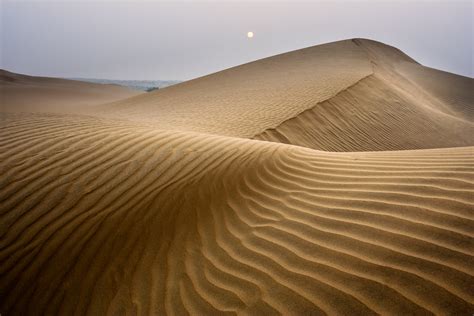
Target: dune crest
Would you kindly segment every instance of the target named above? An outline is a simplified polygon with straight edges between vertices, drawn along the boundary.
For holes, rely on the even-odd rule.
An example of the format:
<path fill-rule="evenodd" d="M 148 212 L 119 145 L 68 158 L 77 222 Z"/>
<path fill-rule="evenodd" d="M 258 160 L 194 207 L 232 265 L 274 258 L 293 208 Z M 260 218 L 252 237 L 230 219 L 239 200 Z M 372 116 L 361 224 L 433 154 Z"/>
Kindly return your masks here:
<path fill-rule="evenodd" d="M 366 51 L 373 68 L 373 73 L 334 96 L 283 122 L 275 128 L 271 128 L 253 137 L 255 139 L 280 142 L 329 151 L 364 151 L 397 150 L 467 146 L 474 146 L 474 121 L 473 110 L 474 98 L 473 79 L 446 73 L 425 67 L 412 60 L 402 52 L 392 47 L 373 41 L 357 39 L 352 41 Z"/>
<path fill-rule="evenodd" d="M 370 62 L 366 57 L 366 53 L 351 41 L 341 41 L 299 50 L 266 58 L 172 86 L 150 93 L 90 109 L 93 114 L 105 117 L 123 119 L 158 125 L 164 129 L 190 131 L 248 138 L 269 128 L 275 127 L 287 119 L 295 116 L 317 103 L 327 99 L 372 73 Z"/>

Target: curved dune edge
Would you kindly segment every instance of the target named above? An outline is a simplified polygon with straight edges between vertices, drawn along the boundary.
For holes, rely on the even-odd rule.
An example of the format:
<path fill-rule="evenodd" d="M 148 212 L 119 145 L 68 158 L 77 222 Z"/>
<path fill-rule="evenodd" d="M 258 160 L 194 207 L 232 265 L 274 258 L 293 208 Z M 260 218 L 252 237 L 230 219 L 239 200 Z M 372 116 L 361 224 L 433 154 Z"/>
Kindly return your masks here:
<path fill-rule="evenodd" d="M 180 130 L 236 137 L 249 138 L 270 128 L 276 127 L 283 122 L 312 107 L 317 103 L 326 100 L 373 73 L 370 61 L 365 51 L 351 40 L 345 40 L 306 48 L 266 58 L 241 65 L 149 93 L 88 109 L 88 113 L 95 116 L 145 123 L 168 130 Z"/>
<path fill-rule="evenodd" d="M 0 147 L 0 224 L 1 312 L 7 314 L 134 314 L 212 314 L 234 312 L 259 315 L 280 313 L 287 314 L 469 314 L 474 308 L 473 229 L 474 219 L 474 147 L 390 152 L 328 153 L 289 145 L 187 132 L 163 131 L 130 123 L 84 116 L 43 114 L 6 114 L 2 116 Z"/>
<path fill-rule="evenodd" d="M 262 133 L 255 135 L 254 139 L 285 143 L 326 151 L 375 151 L 441 148 L 469 146 L 474 145 L 474 123 L 465 120 L 461 117 L 456 117 L 415 102 L 395 89 L 381 78 L 373 75 L 363 79 L 335 96 L 284 122 L 274 129 L 268 129 Z M 468 109 L 469 105 L 462 107 Z"/>
<path fill-rule="evenodd" d="M 347 88 L 342 90 L 336 95 L 317 104 L 293 117 L 287 119 L 276 127 L 268 129 L 251 137 L 255 139 L 285 143 L 326 151 L 373 151 L 442 148 L 468 146 L 474 146 L 474 112 L 473 108 L 474 100 L 474 79 L 443 72 L 420 65 L 395 48 L 373 41 L 354 38 L 353 42 L 367 53 L 367 57 L 372 63 L 373 73 Z"/>

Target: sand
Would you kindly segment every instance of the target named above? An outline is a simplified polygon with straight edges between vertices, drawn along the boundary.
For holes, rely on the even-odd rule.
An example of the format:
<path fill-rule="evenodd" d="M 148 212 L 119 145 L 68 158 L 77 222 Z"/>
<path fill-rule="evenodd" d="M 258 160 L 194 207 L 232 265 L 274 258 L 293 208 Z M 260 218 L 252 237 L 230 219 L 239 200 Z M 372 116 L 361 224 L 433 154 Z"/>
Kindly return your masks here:
<path fill-rule="evenodd" d="M 106 84 L 97 84 L 72 80 L 68 80 L 56 78 L 36 77 L 13 73 L 0 69 L 0 111 L 5 112 L 51 112 L 68 113 L 76 111 L 80 109 L 85 109 L 89 106 L 110 102 L 138 95 L 144 93 L 141 91 L 137 91 L 116 85 Z"/>
<path fill-rule="evenodd" d="M 153 92 L 98 106 L 68 106 L 68 113 L 2 112 L 0 127 L 0 228 L 1 314 L 75 314 L 202 315 L 227 314 L 274 315 L 433 314 L 469 315 L 474 309 L 474 138 L 464 133 L 472 128 L 472 92 L 464 90 L 461 83 L 473 80 L 422 67 L 398 50 L 382 44 L 360 39 L 327 44 L 266 59 Z M 311 77 L 313 67 L 325 75 Z M 442 89 L 444 83 L 458 88 Z M 427 79 L 423 72 L 434 74 Z"/>
<path fill-rule="evenodd" d="M 295 116 L 291 117 L 274 128 L 270 128 L 254 136 L 255 139 L 275 141 L 328 151 L 366 151 L 419 149 L 474 145 L 474 83 L 472 79 L 424 67 L 394 48 L 372 41 L 356 39 L 352 42 L 365 51 L 372 65 L 372 74 L 365 77 L 336 95 Z"/>

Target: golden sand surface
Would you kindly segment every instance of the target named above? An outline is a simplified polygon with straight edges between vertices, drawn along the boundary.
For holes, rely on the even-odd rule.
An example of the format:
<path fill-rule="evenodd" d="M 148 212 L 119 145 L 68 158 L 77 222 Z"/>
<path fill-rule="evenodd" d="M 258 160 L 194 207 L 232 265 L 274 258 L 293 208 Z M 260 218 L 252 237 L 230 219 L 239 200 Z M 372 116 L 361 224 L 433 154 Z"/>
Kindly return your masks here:
<path fill-rule="evenodd" d="M 474 163 L 473 80 L 424 67 L 393 47 L 369 40 L 357 39 L 317 46 L 264 59 L 153 92 L 99 104 L 89 101 L 86 106 L 71 102 L 59 111 L 49 110 L 33 96 L 22 111 L 12 111 L 8 96 L 3 95 L 0 117 L 0 313 L 7 315 L 187 315 L 243 314 L 248 315 L 429 315 L 470 315 L 474 310 Z M 25 87 L 22 98 L 28 98 L 29 88 Z M 51 91 L 51 99 L 61 100 Z"/>

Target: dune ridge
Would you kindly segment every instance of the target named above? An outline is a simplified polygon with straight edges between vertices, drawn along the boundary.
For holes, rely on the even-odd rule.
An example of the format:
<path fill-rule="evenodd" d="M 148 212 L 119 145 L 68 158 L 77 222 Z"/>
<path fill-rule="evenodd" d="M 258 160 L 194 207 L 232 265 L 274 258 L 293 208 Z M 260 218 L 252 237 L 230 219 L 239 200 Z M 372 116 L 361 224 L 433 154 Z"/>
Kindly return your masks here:
<path fill-rule="evenodd" d="M 190 131 L 287 143 L 327 151 L 358 151 L 397 150 L 468 146 L 474 145 L 473 135 L 472 105 L 474 101 L 473 79 L 441 72 L 424 67 L 396 48 L 374 41 L 363 39 L 353 39 L 311 47 L 259 60 L 147 94 L 92 108 L 90 115 L 134 121 L 170 130 Z"/>
<path fill-rule="evenodd" d="M 327 99 L 372 73 L 370 62 L 366 57 L 366 53 L 351 41 L 341 41 L 298 50 L 270 57 L 235 67 L 146 94 L 99 106 L 90 110 L 92 115 L 147 123 L 164 129 L 200 132 L 228 136 L 249 138 L 269 128 L 276 127 L 282 122 L 297 115 L 317 103 Z"/>
<path fill-rule="evenodd" d="M 252 137 L 256 139 L 287 143 L 327 151 L 358 151 L 397 150 L 469 146 L 473 145 L 474 124 L 472 112 L 474 101 L 473 79 L 446 73 L 425 67 L 412 60 L 402 52 L 383 44 L 355 38 L 354 43 L 366 51 L 373 68 L 373 73 L 334 96 L 297 115 L 286 120 L 275 128 L 270 128 Z"/>
<path fill-rule="evenodd" d="M 382 80 L 374 76 L 370 76 L 363 79 L 353 86 L 341 92 L 337 95 L 294 117 L 284 122 L 274 129 L 269 129 L 255 136 L 254 139 L 286 143 L 327 151 L 361 151 L 417 149 L 468 146 L 473 145 L 474 124 L 464 120 L 439 111 L 435 111 L 425 106 L 418 106 L 399 93 Z"/>
<path fill-rule="evenodd" d="M 425 80 L 423 67 L 399 51 L 380 43 L 355 40 L 324 45 L 259 61 L 165 89 L 103 105 L 68 107 L 64 113 L 40 113 L 31 102 L 31 113 L 1 112 L 0 122 L 0 312 L 8 315 L 69 314 L 206 315 L 234 314 L 255 315 L 378 315 L 464 315 L 474 311 L 474 145 L 470 136 L 471 95 L 463 89 L 466 79 L 443 73 L 437 79 Z M 326 78 L 313 78 L 310 65 L 329 73 L 331 68 L 317 65 L 328 62 L 331 66 L 356 64 L 355 69 L 344 71 L 337 69 Z M 453 90 L 437 88 L 443 80 L 457 87 Z M 300 76 L 290 69 L 309 69 Z M 234 100 L 246 103 L 242 108 L 232 105 Z M 282 83 L 295 85 L 283 91 Z M 270 76 L 288 72 L 285 78 Z M 344 79 L 327 79 L 350 74 Z M 273 85 L 279 88 L 271 95 Z"/>

